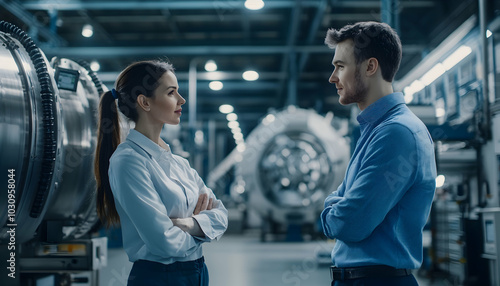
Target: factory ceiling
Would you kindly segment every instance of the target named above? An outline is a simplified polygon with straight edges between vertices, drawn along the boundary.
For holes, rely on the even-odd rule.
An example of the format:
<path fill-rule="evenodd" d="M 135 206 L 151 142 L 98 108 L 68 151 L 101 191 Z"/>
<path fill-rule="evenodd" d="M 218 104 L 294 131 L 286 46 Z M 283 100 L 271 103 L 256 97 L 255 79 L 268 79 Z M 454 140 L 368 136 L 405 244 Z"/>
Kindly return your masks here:
<path fill-rule="evenodd" d="M 108 87 L 112 87 L 118 72 L 131 62 L 146 59 L 165 59 L 173 63 L 178 76 L 181 94 L 188 98 L 188 73 L 190 65 L 197 68 L 197 119 L 202 122 L 212 118 L 224 122 L 225 116 L 217 110 L 221 104 L 232 104 L 238 115 L 243 132 L 246 136 L 267 112 L 274 109 L 278 110 L 290 104 L 305 108 L 312 108 L 323 114 L 332 110 L 336 116 L 350 116 L 350 108 L 339 105 L 335 89 L 327 80 L 332 70 L 331 61 L 333 54 L 323 43 L 327 28 L 339 28 L 347 24 L 359 21 L 389 21 L 397 30 L 401 37 L 403 45 L 403 59 L 397 79 L 405 74 L 441 41 L 477 10 L 477 1 L 433 0 L 420 1 L 368 0 L 361 1 L 341 0 L 266 0 L 262 10 L 250 10 L 245 8 L 245 1 L 213 0 L 184 1 L 44 0 L 26 0 L 18 1 L 0 0 L 0 18 L 15 24 L 30 34 L 49 58 L 55 56 L 96 61 L 101 65 L 98 74 Z M 259 72 L 259 78 L 254 81 L 244 81 L 241 74 L 248 69 Z M 205 71 L 204 65 L 207 60 L 214 60 L 218 66 L 216 74 Z M 221 90 L 216 91 L 209 89 L 209 82 L 216 79 L 224 83 Z M 93 35 L 89 38 L 82 36 L 82 28 L 86 25 L 93 26 Z"/>

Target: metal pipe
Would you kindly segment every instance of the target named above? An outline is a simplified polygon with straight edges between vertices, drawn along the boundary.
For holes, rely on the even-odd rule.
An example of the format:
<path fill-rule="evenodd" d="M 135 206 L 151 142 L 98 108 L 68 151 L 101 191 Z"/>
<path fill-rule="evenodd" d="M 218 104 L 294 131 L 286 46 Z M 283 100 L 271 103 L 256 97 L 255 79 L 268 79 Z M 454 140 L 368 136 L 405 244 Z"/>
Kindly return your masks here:
<path fill-rule="evenodd" d="M 193 58 L 190 62 L 189 66 L 188 87 L 188 105 L 189 109 L 188 118 L 188 126 L 191 131 L 196 128 L 197 98 L 197 72 L 196 67 L 199 60 L 198 58 Z"/>
<path fill-rule="evenodd" d="M 487 27 L 486 0 L 479 0 L 479 11 L 480 33 L 482 56 L 483 89 L 483 100 L 482 121 L 481 128 L 484 139 L 489 140 L 491 137 L 490 111 L 489 100 L 489 65 L 488 42 L 486 33 L 487 31 Z"/>
<path fill-rule="evenodd" d="M 397 0 L 382 0 L 381 3 L 381 14 L 382 22 L 384 22 L 391 26 L 394 29 L 399 33 L 402 31 L 400 31 L 399 22 L 399 16 L 400 2 Z"/>
<path fill-rule="evenodd" d="M 288 87 L 287 106 L 290 105 L 297 105 L 297 82 L 298 78 L 297 73 L 297 62 L 296 60 L 297 56 L 295 52 L 293 52 L 289 54 L 289 72 Z"/>

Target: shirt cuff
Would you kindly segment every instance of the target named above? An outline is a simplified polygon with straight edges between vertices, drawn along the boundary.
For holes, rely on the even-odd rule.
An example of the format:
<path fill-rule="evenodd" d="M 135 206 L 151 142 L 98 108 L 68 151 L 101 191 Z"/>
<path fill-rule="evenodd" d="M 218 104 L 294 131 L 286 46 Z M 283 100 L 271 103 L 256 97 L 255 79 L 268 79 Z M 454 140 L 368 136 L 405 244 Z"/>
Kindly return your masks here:
<path fill-rule="evenodd" d="M 198 223 L 201 229 L 205 235 L 205 237 L 193 237 L 195 238 L 202 241 L 207 242 L 209 242 L 215 239 L 216 237 L 214 233 L 212 228 L 210 219 L 207 215 L 203 214 L 197 214 L 199 215 L 194 215 L 193 217 Z"/>
<path fill-rule="evenodd" d="M 325 199 L 324 206 L 326 208 L 330 206 L 339 202 L 342 198 L 343 197 L 336 196 L 330 195 L 332 196 L 329 196 Z"/>
<path fill-rule="evenodd" d="M 331 206 L 327 206 L 322 212 L 320 216 L 321 220 L 321 225 L 323 229 L 323 233 L 329 238 L 333 239 L 333 237 L 331 235 L 331 233 L 328 226 L 327 217 L 332 208 Z"/>

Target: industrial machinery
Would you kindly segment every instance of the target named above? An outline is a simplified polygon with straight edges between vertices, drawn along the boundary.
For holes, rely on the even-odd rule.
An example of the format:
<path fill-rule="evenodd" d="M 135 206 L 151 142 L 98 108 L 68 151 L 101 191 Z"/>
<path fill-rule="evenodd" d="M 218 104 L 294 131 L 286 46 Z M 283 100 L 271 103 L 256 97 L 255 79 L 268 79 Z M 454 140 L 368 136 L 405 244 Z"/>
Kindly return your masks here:
<path fill-rule="evenodd" d="M 432 242 L 429 251 L 432 262 L 428 270 L 430 275 L 446 276 L 452 285 L 500 285 L 500 238 L 497 233 L 500 228 L 499 213 L 500 198 L 499 194 L 500 162 L 500 83 L 500 68 L 499 45 L 500 17 L 486 23 L 484 1 L 480 1 L 480 17 L 473 16 L 465 22 L 419 64 L 395 85 L 395 90 L 405 90 L 405 99 L 413 105 L 426 106 L 435 111 L 434 122 L 425 122 L 436 144 L 436 153 L 438 172 L 436 195 L 431 213 Z"/>
<path fill-rule="evenodd" d="M 290 106 L 284 110 L 278 113 L 266 116 L 260 125 L 255 128 L 249 135 L 245 143 L 246 148 L 242 155 L 242 159 L 236 166 L 235 172 L 236 178 L 233 188 L 236 192 L 245 194 L 248 206 L 251 210 L 255 210 L 261 217 L 262 240 L 266 240 L 266 234 L 277 234 L 285 231 L 288 239 L 300 239 L 300 233 L 314 233 L 319 231 L 315 228 L 326 196 L 336 189 L 342 181 L 349 157 L 349 149 L 345 140 L 331 124 L 332 116 L 328 118 L 319 115 L 312 110 L 301 109 L 294 106 Z"/>
<path fill-rule="evenodd" d="M 96 270 L 106 265 L 107 238 L 91 238 L 89 233 L 98 220 L 95 208 L 95 182 L 93 175 L 93 154 L 96 146 L 97 112 L 99 94 L 103 92 L 103 86 L 93 71 L 85 64 L 62 58 L 55 58 L 49 63 L 44 54 L 24 32 L 10 23 L 0 21 L 0 111 L 0 142 L 2 157 L 0 164 L 5 184 L 0 201 L 0 253 L 3 260 L 7 260 L 7 267 L 1 267 L 1 285 L 33 285 L 42 280 L 49 285 L 70 285 L 72 280 L 78 280 L 74 273 Z M 93 278 L 80 278 L 80 282 L 89 281 Z"/>

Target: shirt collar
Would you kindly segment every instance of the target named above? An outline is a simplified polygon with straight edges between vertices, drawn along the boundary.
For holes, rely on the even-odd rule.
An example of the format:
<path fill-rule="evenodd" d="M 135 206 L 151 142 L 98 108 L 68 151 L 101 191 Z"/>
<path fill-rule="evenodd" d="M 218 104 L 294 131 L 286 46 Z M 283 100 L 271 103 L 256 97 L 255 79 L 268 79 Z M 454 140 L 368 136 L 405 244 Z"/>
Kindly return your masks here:
<path fill-rule="evenodd" d="M 131 141 L 137 145 L 149 154 L 154 158 L 158 158 L 165 152 L 169 152 L 157 144 L 141 133 L 135 130 L 136 129 L 131 129 L 127 137 L 127 141 Z"/>
<path fill-rule="evenodd" d="M 357 119 L 360 125 L 374 122 L 381 118 L 384 115 L 391 109 L 395 106 L 400 104 L 404 104 L 405 102 L 403 94 L 400 92 L 396 92 L 385 96 L 370 105 L 357 116 Z"/>

